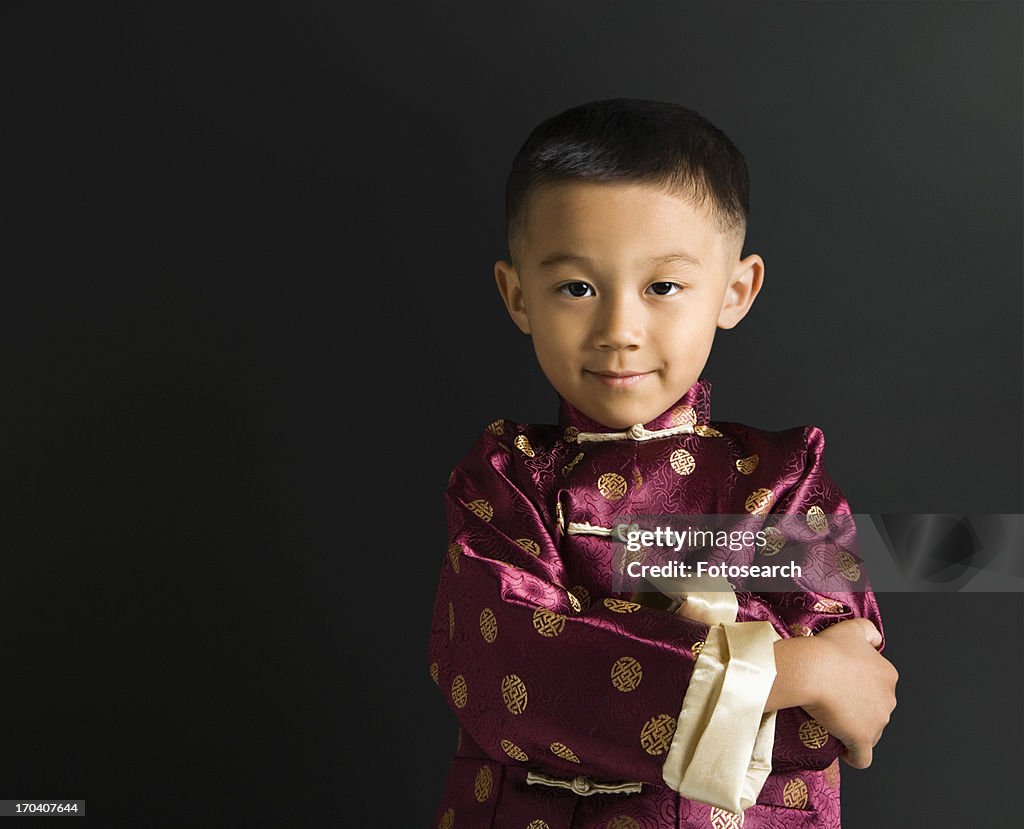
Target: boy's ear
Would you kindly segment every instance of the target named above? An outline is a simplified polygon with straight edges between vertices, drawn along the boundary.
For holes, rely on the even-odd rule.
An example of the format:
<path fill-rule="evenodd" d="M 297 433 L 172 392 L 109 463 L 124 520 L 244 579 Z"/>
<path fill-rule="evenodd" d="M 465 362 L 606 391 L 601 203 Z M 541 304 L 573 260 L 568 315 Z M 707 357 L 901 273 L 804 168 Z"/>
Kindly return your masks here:
<path fill-rule="evenodd" d="M 762 258 L 756 254 L 752 254 L 738 263 L 730 275 L 717 324 L 717 328 L 730 329 L 736 326 L 748 312 L 762 287 L 765 267 Z"/>
<path fill-rule="evenodd" d="M 515 323 L 523 333 L 530 334 L 530 327 L 519 277 L 514 266 L 505 260 L 500 260 L 495 263 L 495 279 L 499 291 L 509 313 Z"/>

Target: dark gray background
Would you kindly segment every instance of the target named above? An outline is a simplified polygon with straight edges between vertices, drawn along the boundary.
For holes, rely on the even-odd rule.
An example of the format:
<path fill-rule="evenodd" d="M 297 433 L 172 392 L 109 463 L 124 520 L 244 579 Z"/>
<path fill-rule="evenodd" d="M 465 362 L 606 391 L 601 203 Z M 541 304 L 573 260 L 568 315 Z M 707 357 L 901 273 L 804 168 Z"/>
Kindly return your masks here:
<path fill-rule="evenodd" d="M 621 95 L 675 100 L 699 110 L 731 135 L 749 161 L 753 190 L 748 248 L 767 260 L 766 286 L 748 320 L 718 338 L 709 367 L 715 417 L 774 429 L 811 422 L 826 430 L 828 466 L 857 512 L 1018 512 L 1022 511 L 1021 8 L 1020 3 L 437 3 L 375 10 L 296 0 L 286 3 L 0 3 L 0 331 L 5 341 L 3 428 L 0 798 L 86 798 L 91 821 L 100 826 L 429 826 L 455 742 L 455 721 L 427 674 L 426 635 L 445 539 L 441 495 L 450 469 L 489 420 L 551 421 L 555 402 L 524 338 L 507 319 L 492 283 L 492 262 L 503 255 L 503 180 L 514 152 L 537 121 L 584 100 Z M 870 770 L 843 773 L 844 825 L 993 825 L 1016 813 L 1022 730 L 1021 596 L 881 594 L 891 657 L 901 672 L 899 705 Z"/>

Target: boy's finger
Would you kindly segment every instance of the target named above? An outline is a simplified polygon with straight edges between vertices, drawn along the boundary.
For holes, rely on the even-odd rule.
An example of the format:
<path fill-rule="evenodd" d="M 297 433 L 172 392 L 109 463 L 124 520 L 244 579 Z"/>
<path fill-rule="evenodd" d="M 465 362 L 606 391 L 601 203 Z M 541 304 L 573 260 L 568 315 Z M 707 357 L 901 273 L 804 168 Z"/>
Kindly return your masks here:
<path fill-rule="evenodd" d="M 845 762 L 853 768 L 862 769 L 867 768 L 872 763 L 872 751 L 870 747 L 860 746 L 848 746 L 841 751 L 840 755 Z"/>
<path fill-rule="evenodd" d="M 876 648 L 880 646 L 882 642 L 882 638 L 880 633 L 875 626 L 870 620 L 861 618 L 860 621 L 864 630 L 865 637 L 869 644 Z"/>

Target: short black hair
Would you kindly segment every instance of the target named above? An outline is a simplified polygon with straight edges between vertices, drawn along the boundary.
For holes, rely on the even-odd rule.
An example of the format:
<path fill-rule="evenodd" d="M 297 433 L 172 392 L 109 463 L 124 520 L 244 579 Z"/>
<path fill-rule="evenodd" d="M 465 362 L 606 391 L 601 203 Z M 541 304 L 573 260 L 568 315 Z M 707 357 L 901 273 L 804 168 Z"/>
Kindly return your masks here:
<path fill-rule="evenodd" d="M 506 183 L 505 218 L 509 254 L 513 257 L 526 225 L 526 207 L 530 194 L 543 184 L 572 181 L 647 183 L 664 187 L 669 192 L 684 195 L 699 206 L 707 206 L 721 231 L 737 238 L 742 245 L 749 212 L 749 179 L 745 159 L 727 135 L 696 111 L 671 102 L 624 98 L 615 98 L 584 103 L 545 120 L 534 129 L 516 155 Z"/>

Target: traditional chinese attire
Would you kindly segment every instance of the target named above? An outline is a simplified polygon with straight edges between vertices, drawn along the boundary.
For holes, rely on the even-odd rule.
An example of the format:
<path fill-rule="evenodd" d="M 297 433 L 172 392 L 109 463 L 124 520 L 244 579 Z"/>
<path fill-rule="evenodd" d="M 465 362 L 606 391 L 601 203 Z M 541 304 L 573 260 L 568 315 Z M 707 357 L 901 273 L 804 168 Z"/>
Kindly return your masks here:
<path fill-rule="evenodd" d="M 449 543 L 442 567 L 429 645 L 431 674 L 460 721 L 459 744 L 434 822 L 445 829 L 650 829 L 665 827 L 840 827 L 838 741 L 799 707 L 763 713 L 775 677 L 774 644 L 780 637 L 813 634 L 842 619 L 866 617 L 882 630 L 876 602 L 865 581 L 849 521 L 841 530 L 834 516 L 849 515 L 849 505 L 822 465 L 823 435 L 815 426 L 772 432 L 710 420 L 710 383 L 702 378 L 676 404 L 656 419 L 621 432 L 598 424 L 561 399 L 558 427 L 494 421 L 452 473 L 446 495 Z M 812 544 L 801 544 L 805 573 L 843 576 L 847 591 L 684 593 L 678 612 L 650 605 L 640 593 L 609 593 L 617 516 L 643 514 L 795 516 Z"/>

